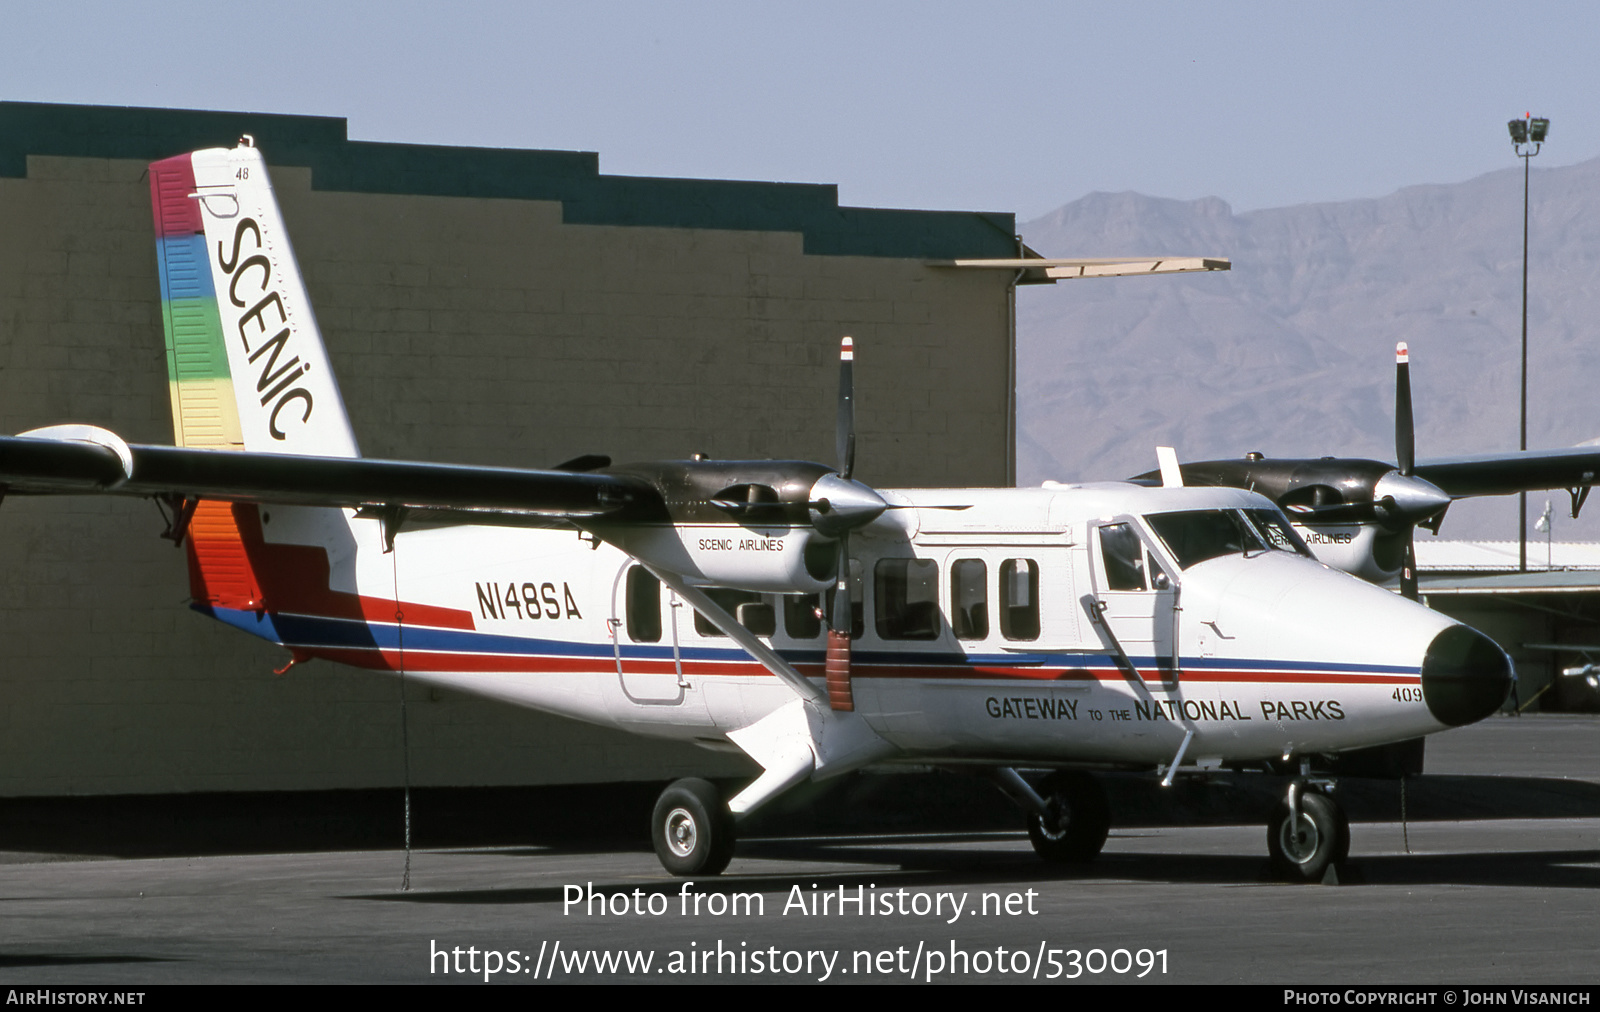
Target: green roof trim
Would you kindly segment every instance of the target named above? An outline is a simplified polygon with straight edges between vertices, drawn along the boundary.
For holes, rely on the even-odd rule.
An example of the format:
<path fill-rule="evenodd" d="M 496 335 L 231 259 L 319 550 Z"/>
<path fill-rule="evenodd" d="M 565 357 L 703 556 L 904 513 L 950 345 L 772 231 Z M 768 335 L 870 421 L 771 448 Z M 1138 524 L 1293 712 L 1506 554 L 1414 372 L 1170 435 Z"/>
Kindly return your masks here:
<path fill-rule="evenodd" d="M 565 222 L 581 224 L 801 232 L 808 254 L 944 259 L 1016 256 L 1015 219 L 1013 214 L 875 209 L 839 206 L 836 185 L 614 176 L 600 174 L 596 153 L 434 146 L 349 140 L 345 118 L 290 115 L 12 102 L 0 102 L 0 177 L 25 178 L 27 155 L 155 160 L 193 149 L 233 145 L 241 134 L 252 134 L 272 164 L 310 168 L 313 189 L 350 192 L 560 201 Z"/>

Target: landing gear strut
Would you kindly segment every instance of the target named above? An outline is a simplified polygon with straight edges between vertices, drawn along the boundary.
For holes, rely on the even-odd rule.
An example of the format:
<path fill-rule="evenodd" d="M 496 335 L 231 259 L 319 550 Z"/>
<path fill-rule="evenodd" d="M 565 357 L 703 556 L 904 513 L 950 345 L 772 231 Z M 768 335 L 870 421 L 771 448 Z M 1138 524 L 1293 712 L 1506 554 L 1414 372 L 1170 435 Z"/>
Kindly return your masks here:
<path fill-rule="evenodd" d="M 659 797 L 652 815 L 652 844 L 663 866 L 669 873 L 679 876 L 719 875 L 730 862 L 734 849 L 735 835 L 732 817 L 716 786 L 703 779 L 680 779 L 667 787 Z"/>
<path fill-rule="evenodd" d="M 1046 814 L 1031 813 L 1028 817 L 1028 831 L 1031 843 L 1041 858 L 1052 863 L 1086 863 L 1094 859 L 1103 847 L 1109 831 L 1109 808 L 1102 788 L 1092 775 L 1080 772 L 1062 771 L 1050 774 L 1039 786 L 1038 793 L 1046 803 Z"/>
<path fill-rule="evenodd" d="M 1280 803 L 1268 824 L 1268 847 L 1274 871 L 1286 880 L 1294 882 L 1322 882 L 1330 869 L 1343 863 L 1348 855 L 1350 839 L 1348 819 L 1338 804 L 1324 794 L 1305 790 L 1299 780 L 1290 783 L 1286 800 Z"/>

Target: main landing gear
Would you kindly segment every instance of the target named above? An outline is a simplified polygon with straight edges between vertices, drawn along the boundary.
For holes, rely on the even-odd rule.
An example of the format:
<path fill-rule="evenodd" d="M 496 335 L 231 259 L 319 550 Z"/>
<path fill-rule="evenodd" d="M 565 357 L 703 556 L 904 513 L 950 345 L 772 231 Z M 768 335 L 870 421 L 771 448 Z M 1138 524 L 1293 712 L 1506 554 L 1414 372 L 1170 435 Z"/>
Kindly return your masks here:
<path fill-rule="evenodd" d="M 1291 882 L 1325 882 L 1330 871 L 1344 862 L 1348 855 L 1350 840 L 1348 819 L 1337 802 L 1322 793 L 1306 790 L 1301 781 L 1295 780 L 1290 783 L 1285 800 L 1279 804 L 1268 824 L 1268 848 L 1274 873 Z"/>
<path fill-rule="evenodd" d="M 1044 812 L 1029 812 L 1027 823 L 1030 840 L 1037 854 L 1047 862 L 1069 864 L 1086 863 L 1093 860 L 1104 846 L 1109 830 L 1109 807 L 1103 789 L 1093 776 L 1084 772 L 1060 771 L 1051 774 L 1040 783 L 1037 793 L 1044 802 Z"/>
<path fill-rule="evenodd" d="M 1041 859 L 1058 864 L 1082 864 L 1094 860 L 1108 837 L 1110 818 L 1106 794 L 1093 775 L 1075 771 L 1053 772 L 1033 788 L 1011 769 L 994 772 L 998 784 L 1028 810 L 1027 822 L 1030 841 Z M 721 873 L 731 861 L 736 838 L 734 820 L 718 788 L 704 779 L 681 779 L 664 789 L 653 810 L 651 832 L 653 846 L 665 870 L 676 876 L 713 876 Z M 1274 874 L 1290 882 L 1321 882 L 1348 857 L 1350 838 L 1348 819 L 1336 800 L 1295 778 L 1267 823 L 1267 844 Z"/>
<path fill-rule="evenodd" d="M 1110 819 L 1106 796 L 1097 778 L 1086 772 L 1057 771 L 1032 787 L 1010 770 L 995 770 L 991 774 L 1001 788 L 1028 811 L 1028 835 L 1037 854 L 1047 862 L 1078 865 L 1094 860 L 1107 839 Z M 1317 788 L 1323 785 L 1295 778 L 1267 822 L 1268 848 L 1274 874 L 1289 882 L 1327 882 L 1331 872 L 1346 861 L 1350 844 L 1349 821 L 1338 802 Z"/>
<path fill-rule="evenodd" d="M 651 832 L 653 846 L 663 866 L 669 873 L 679 876 L 714 876 L 725 870 L 733 855 L 735 834 L 732 816 L 717 787 L 704 779 L 680 779 L 667 787 L 659 797 L 653 811 Z"/>

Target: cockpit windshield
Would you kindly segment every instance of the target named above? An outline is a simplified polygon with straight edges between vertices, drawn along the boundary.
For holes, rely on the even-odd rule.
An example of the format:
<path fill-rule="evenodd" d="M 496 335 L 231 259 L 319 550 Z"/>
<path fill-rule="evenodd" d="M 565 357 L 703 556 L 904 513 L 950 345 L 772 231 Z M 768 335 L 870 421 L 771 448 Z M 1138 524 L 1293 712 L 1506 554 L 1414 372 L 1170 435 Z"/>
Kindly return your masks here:
<path fill-rule="evenodd" d="M 1188 511 L 1149 515 L 1146 520 L 1184 570 L 1207 560 L 1225 555 L 1240 554 L 1249 555 L 1274 549 L 1310 556 L 1310 551 L 1282 516 L 1275 511 L 1264 509 Z"/>

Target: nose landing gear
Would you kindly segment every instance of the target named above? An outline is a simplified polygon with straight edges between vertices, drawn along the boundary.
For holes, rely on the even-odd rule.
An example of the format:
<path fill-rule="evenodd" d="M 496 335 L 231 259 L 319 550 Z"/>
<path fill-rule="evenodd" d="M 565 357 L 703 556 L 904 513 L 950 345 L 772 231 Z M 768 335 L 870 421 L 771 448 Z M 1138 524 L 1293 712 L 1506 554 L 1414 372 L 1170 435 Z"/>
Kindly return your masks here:
<path fill-rule="evenodd" d="M 1291 781 L 1285 800 L 1278 806 L 1268 824 L 1267 841 L 1273 870 L 1281 877 L 1290 882 L 1324 882 L 1330 870 L 1343 863 L 1348 855 L 1350 841 L 1348 820 L 1340 806 L 1328 796 L 1315 791 L 1307 791 L 1300 780 Z"/>

